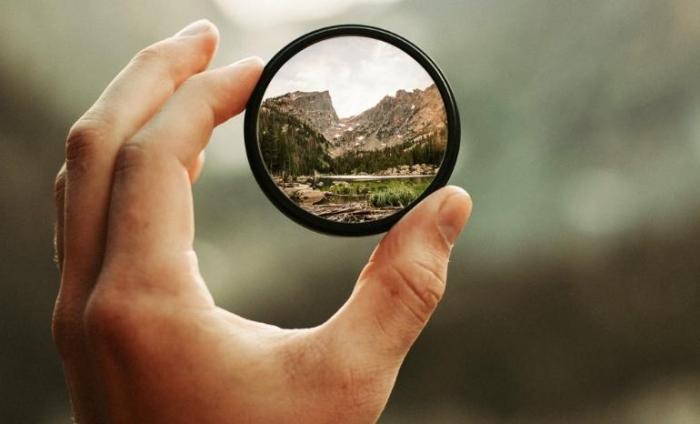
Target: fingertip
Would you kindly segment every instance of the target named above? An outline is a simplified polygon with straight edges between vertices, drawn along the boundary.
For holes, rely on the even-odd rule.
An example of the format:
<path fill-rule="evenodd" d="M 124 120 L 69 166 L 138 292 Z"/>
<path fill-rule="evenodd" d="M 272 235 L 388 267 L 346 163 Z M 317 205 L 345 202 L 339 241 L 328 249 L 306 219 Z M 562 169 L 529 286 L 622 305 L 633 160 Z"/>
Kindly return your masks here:
<path fill-rule="evenodd" d="M 195 42 L 204 59 L 206 66 L 200 69 L 205 69 L 215 54 L 219 43 L 219 30 L 212 22 L 206 19 L 201 19 L 188 25 L 173 36 L 174 41 L 178 42 L 182 41 L 190 43 Z"/>
<path fill-rule="evenodd" d="M 189 24 L 177 32 L 173 37 L 183 37 L 202 36 L 208 33 L 212 34 L 218 37 L 218 29 L 212 22 L 207 19 L 200 19 Z"/>
<path fill-rule="evenodd" d="M 470 217 L 472 206 L 472 201 L 470 196 L 465 190 L 460 187 L 454 186 L 449 186 L 442 189 L 443 193 L 443 199 L 438 209 L 437 218 L 437 224 L 440 231 L 445 238 L 450 244 L 454 244 L 455 241 Z"/>
<path fill-rule="evenodd" d="M 241 112 L 244 108 L 260 77 L 262 71 L 263 65 L 262 59 L 256 56 L 252 56 L 238 61 L 230 65 L 220 68 L 211 74 L 211 81 L 217 81 L 219 88 L 215 89 L 220 95 L 219 106 L 215 107 L 215 123 L 218 124 Z"/>
<path fill-rule="evenodd" d="M 249 73 L 251 75 L 259 76 L 262 71 L 264 64 L 263 59 L 257 56 L 252 56 L 240 60 L 235 62 L 229 66 L 237 71 Z"/>
<path fill-rule="evenodd" d="M 204 32 L 201 38 L 203 45 L 203 49 L 209 57 L 209 63 L 215 55 L 218 49 L 220 37 L 218 28 L 215 25 L 208 21 L 206 21 L 209 25 L 208 29 Z"/>
<path fill-rule="evenodd" d="M 262 58 L 258 56 L 254 55 L 255 56 L 250 56 L 239 60 L 233 63 L 235 64 L 232 65 L 240 65 L 253 66 L 261 68 L 264 66 L 264 62 Z"/>
<path fill-rule="evenodd" d="M 448 185 L 439 190 L 450 196 L 456 194 L 460 194 L 469 198 L 471 198 L 470 194 L 463 188 L 459 186 L 453 185 Z"/>
<path fill-rule="evenodd" d="M 473 205 L 473 201 L 471 196 L 464 188 L 457 186 L 451 185 L 445 187 L 440 190 L 443 195 L 443 199 L 440 208 L 444 206 L 449 203 L 454 203 L 456 207 L 456 205 L 461 205 L 464 209 L 468 217 L 470 215 Z"/>

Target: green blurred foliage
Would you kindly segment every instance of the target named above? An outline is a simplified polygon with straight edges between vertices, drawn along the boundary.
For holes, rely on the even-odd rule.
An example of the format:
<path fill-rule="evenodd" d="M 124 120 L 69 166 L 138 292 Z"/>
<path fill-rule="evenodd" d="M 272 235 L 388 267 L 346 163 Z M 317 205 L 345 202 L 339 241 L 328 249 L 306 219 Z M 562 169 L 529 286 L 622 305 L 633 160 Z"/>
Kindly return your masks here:
<path fill-rule="evenodd" d="M 463 137 L 460 157 L 452 182 L 468 189 L 475 199 L 474 218 L 453 252 L 447 296 L 405 363 L 383 420 L 388 423 L 433 422 L 542 422 L 687 423 L 700 421 L 700 82 L 700 6 L 695 0 L 485 1 L 439 1 L 355 2 L 330 13 L 271 23 L 262 18 L 264 2 L 213 1 L 143 2 L 64 1 L 3 1 L 0 17 L 0 158 L 2 306 L 0 313 L 0 421 L 5 422 L 68 422 L 69 408 L 59 361 L 52 344 L 49 321 L 59 279 L 51 262 L 53 221 L 52 180 L 62 161 L 62 142 L 69 127 L 138 49 L 203 16 L 220 25 L 222 40 L 215 66 L 255 53 L 267 59 L 293 37 L 326 24 L 357 22 L 385 27 L 411 39 L 436 60 L 453 86 L 462 115 Z M 377 238 L 347 239 L 313 234 L 281 216 L 259 191 L 246 165 L 240 117 L 218 129 L 208 150 L 207 168 L 195 189 L 198 249 L 202 270 L 218 303 L 247 317 L 289 327 L 316 325 L 330 316 L 347 297 Z M 304 2 L 289 2 L 276 6 L 290 14 Z"/>

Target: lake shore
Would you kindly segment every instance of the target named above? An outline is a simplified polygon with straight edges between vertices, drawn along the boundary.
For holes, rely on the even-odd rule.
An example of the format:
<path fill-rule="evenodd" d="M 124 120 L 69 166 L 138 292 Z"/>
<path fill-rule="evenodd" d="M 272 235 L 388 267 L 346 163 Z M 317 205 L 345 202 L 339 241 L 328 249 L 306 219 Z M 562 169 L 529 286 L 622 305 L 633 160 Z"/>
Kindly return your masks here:
<path fill-rule="evenodd" d="M 420 174 L 418 169 L 411 174 L 375 174 L 323 175 L 287 177 L 274 176 L 273 180 L 280 190 L 300 207 L 319 217 L 333 221 L 348 223 L 357 223 L 373 221 L 387 217 L 406 207 L 422 193 L 435 176 L 435 174 Z M 430 169 L 419 169 L 426 172 Z"/>
<path fill-rule="evenodd" d="M 351 174 L 347 175 L 321 175 L 317 178 L 323 180 L 323 179 L 341 181 L 369 181 L 394 180 L 399 180 L 404 179 L 408 180 L 420 177 L 430 178 L 435 177 L 435 174 L 430 174 L 400 175 L 376 175 Z M 308 178 L 314 178 L 313 176 Z"/>

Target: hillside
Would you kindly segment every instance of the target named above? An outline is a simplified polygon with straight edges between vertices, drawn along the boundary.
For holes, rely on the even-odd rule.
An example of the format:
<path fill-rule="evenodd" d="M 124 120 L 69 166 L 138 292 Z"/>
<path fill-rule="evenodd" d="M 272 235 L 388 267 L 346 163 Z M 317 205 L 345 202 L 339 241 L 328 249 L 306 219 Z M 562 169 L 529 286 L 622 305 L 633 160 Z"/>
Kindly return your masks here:
<path fill-rule="evenodd" d="M 340 156 L 348 152 L 357 151 L 372 151 L 407 143 L 416 143 L 433 135 L 446 132 L 446 117 L 442 98 L 436 86 L 432 85 L 423 90 L 417 89 L 410 91 L 400 90 L 393 96 L 386 96 L 375 106 L 355 116 L 339 120 L 337 124 L 324 132 L 327 138 L 332 143 L 331 155 Z M 447 138 L 441 136 L 442 142 Z"/>
<path fill-rule="evenodd" d="M 422 90 L 418 89 L 411 91 L 400 90 L 393 96 L 386 96 L 374 106 L 357 115 L 342 119 L 338 118 L 328 91 L 314 92 L 293 92 L 265 100 L 260 108 L 259 121 L 261 152 L 271 174 L 310 175 L 315 172 L 340 174 L 362 172 L 373 173 L 404 165 L 425 164 L 437 167 L 441 161 L 446 145 L 446 117 L 441 96 L 434 84 Z"/>
<path fill-rule="evenodd" d="M 315 172 L 329 172 L 331 159 L 328 153 L 328 142 L 323 135 L 316 130 L 305 121 L 275 104 L 266 101 L 260 109 L 258 115 L 258 123 L 261 154 L 269 172 L 274 175 L 311 175 Z"/>

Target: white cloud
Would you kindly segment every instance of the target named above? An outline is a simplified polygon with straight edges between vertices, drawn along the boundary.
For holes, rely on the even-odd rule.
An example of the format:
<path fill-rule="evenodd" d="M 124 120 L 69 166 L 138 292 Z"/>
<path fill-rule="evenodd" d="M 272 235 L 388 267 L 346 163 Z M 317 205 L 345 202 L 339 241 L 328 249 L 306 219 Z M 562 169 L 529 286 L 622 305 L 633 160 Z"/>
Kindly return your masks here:
<path fill-rule="evenodd" d="M 424 68 L 406 53 L 391 44 L 368 37 L 342 36 L 321 41 L 308 47 L 293 57 L 281 67 L 266 90 L 264 98 L 273 97 L 294 91 L 322 91 L 329 90 L 335 109 L 340 117 L 347 117 L 361 112 L 373 106 L 386 95 L 394 95 L 398 89 L 412 90 L 429 86 L 433 81 Z"/>

